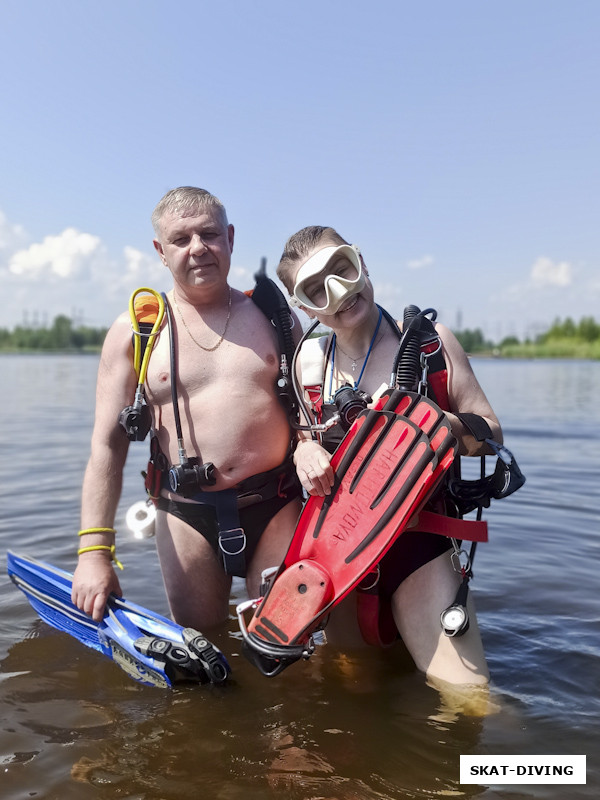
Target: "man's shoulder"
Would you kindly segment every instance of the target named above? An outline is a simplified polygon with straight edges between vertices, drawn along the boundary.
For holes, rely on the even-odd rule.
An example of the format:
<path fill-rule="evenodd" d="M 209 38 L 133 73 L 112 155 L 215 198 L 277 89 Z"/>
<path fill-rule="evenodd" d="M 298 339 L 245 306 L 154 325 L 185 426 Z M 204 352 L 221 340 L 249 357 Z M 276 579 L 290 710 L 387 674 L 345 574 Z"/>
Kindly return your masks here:
<path fill-rule="evenodd" d="M 106 335 L 103 346 L 103 353 L 109 353 L 128 352 L 131 347 L 133 333 L 132 328 L 131 320 L 128 312 L 122 312 L 116 319 L 110 327 Z"/>

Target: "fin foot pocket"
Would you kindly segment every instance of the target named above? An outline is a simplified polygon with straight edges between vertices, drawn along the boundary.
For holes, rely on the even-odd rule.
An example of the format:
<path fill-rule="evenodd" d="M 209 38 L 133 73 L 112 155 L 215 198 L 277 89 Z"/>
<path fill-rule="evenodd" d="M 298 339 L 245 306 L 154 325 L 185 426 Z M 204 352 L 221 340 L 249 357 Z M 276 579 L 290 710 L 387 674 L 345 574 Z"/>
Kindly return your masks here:
<path fill-rule="evenodd" d="M 278 577 L 264 601 L 259 607 L 248 628 L 257 638 L 275 645 L 294 645 L 300 640 L 305 629 L 327 606 L 334 597 L 334 587 L 330 574 L 322 566 L 311 560 L 303 560 L 292 565 Z"/>
<path fill-rule="evenodd" d="M 200 661 L 210 681 L 217 684 L 224 683 L 227 679 L 230 672 L 229 666 L 220 650 L 210 642 L 199 632 L 191 628 L 185 628 L 182 633 L 183 639 L 190 650 Z"/>
<path fill-rule="evenodd" d="M 308 659 L 314 650 L 314 645 L 311 639 L 304 645 L 279 645 L 268 642 L 253 633 L 249 633 L 243 640 L 243 652 L 247 659 L 258 668 L 261 673 L 267 677 L 272 677 L 278 674 L 293 663 L 303 658 Z"/>

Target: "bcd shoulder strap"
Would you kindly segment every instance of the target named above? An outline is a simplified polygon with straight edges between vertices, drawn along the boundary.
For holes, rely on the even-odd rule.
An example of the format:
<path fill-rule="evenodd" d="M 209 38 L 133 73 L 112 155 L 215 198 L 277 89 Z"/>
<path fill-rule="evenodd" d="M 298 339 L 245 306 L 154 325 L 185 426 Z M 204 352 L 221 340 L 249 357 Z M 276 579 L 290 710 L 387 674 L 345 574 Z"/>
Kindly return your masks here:
<path fill-rule="evenodd" d="M 277 390 L 278 396 L 287 414 L 291 416 L 297 416 L 297 402 L 293 388 L 291 372 L 291 367 L 295 350 L 295 344 L 292 331 L 293 321 L 289 305 L 279 287 L 266 274 L 266 259 L 262 258 L 261 267 L 254 277 L 256 282 L 254 289 L 247 293 L 256 305 L 273 325 L 276 331 L 280 354 L 279 377 L 277 383 Z"/>

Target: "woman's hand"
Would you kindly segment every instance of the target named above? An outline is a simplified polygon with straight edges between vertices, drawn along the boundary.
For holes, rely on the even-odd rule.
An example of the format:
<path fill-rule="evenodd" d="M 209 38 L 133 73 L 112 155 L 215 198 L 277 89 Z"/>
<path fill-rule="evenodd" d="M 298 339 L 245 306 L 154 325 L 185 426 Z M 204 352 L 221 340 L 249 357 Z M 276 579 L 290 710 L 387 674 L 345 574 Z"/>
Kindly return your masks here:
<path fill-rule="evenodd" d="M 300 482 L 309 495 L 316 496 L 321 496 L 329 495 L 334 481 L 334 473 L 330 463 L 331 456 L 322 446 L 315 441 L 306 439 L 299 442 L 294 453 L 294 462 Z"/>

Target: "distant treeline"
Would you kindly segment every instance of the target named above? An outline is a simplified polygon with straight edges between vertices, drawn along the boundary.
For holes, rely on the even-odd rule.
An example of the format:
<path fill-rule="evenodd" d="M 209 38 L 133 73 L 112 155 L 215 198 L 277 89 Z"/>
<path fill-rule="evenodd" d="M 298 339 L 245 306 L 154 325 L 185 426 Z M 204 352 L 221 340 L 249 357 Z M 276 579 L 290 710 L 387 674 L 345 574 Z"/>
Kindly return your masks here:
<path fill-rule="evenodd" d="M 521 341 L 515 336 L 508 336 L 498 343 L 486 340 L 480 329 L 468 329 L 454 332 L 467 354 L 488 354 L 505 357 L 589 358 L 600 359 L 600 324 L 591 317 L 583 317 L 578 323 L 569 318 L 555 321 L 549 330 L 532 339 Z M 58 315 L 50 327 L 18 326 L 12 331 L 0 328 L 0 351 L 83 351 L 100 349 L 107 332 L 107 328 L 93 328 L 85 326 L 74 326 L 72 320 L 64 315 Z"/>
<path fill-rule="evenodd" d="M 480 329 L 465 330 L 454 333 L 467 353 L 491 354 L 504 357 L 555 358 L 573 358 L 600 359 L 600 324 L 592 317 L 583 317 L 578 323 L 567 317 L 564 321 L 557 319 L 548 330 L 532 339 L 521 341 L 515 336 L 510 336 L 497 343 L 486 340 Z"/>
<path fill-rule="evenodd" d="M 58 315 L 50 327 L 40 327 L 18 326 L 13 330 L 0 329 L 0 350 L 11 351 L 74 351 L 99 350 L 107 333 L 107 328 L 93 328 L 85 326 L 74 327 L 71 319 L 64 315 Z"/>

